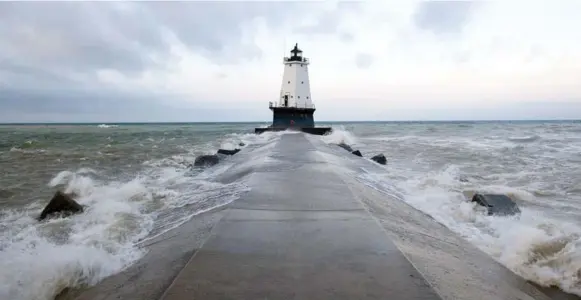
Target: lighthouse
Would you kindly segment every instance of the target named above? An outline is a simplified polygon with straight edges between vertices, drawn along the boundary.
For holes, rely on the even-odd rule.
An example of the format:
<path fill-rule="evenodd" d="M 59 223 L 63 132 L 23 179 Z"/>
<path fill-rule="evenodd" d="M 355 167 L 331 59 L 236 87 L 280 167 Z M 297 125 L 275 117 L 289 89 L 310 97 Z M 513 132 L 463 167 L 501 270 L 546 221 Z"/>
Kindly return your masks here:
<path fill-rule="evenodd" d="M 308 59 L 303 56 L 303 51 L 298 48 L 298 43 L 294 47 L 290 52 L 290 56 L 283 58 L 284 69 L 280 93 L 279 97 L 277 101 L 269 102 L 269 108 L 273 113 L 273 120 L 271 126 L 264 128 L 256 128 L 254 132 L 259 133 L 267 131 L 298 130 L 313 134 L 322 135 L 331 131 L 331 128 L 315 127 L 314 116 L 315 108 L 311 95 L 308 68 L 310 63 Z"/>

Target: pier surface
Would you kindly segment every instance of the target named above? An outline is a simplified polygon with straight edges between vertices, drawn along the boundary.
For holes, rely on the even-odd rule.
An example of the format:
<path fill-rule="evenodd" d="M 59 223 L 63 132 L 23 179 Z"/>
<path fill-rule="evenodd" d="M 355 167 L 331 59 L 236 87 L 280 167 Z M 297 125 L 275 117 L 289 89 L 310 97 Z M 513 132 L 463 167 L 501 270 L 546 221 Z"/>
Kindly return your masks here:
<path fill-rule="evenodd" d="M 309 161 L 309 157 L 316 156 L 315 149 L 302 134 L 285 135 L 274 150 L 286 160 L 300 162 L 301 166 L 293 170 L 255 173 L 249 184 L 257 183 L 250 192 L 231 205 L 225 217 L 216 226 L 211 236 L 181 272 L 162 298 L 166 300 L 193 299 L 439 299 L 437 295 L 387 236 L 383 230 L 367 211 L 361 202 L 351 196 L 350 190 L 338 175 L 317 167 L 316 161 Z"/>
<path fill-rule="evenodd" d="M 263 168 L 254 169 L 247 175 L 250 191 L 224 208 L 195 217 L 187 224 L 150 245 L 151 250 L 141 263 L 78 295 L 77 299 L 153 299 L 174 300 L 197 299 L 462 299 L 506 300 L 511 299 L 552 299 L 547 295 L 429 217 L 400 200 L 372 188 L 358 180 L 356 174 L 361 169 L 385 172 L 385 168 L 365 159 L 350 154 L 341 148 L 326 145 L 317 138 L 298 133 L 283 135 L 265 156 L 268 161 Z M 250 147 L 231 158 L 241 164 L 253 155 Z"/>

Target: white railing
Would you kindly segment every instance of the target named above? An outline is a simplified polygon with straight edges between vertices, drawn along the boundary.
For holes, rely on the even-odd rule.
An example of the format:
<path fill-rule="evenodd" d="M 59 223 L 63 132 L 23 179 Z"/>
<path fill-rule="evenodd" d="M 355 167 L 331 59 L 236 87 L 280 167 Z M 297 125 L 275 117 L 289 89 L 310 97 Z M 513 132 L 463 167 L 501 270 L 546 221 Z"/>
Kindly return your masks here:
<path fill-rule="evenodd" d="M 283 105 L 279 105 L 279 103 L 275 102 L 269 102 L 269 108 L 283 108 L 287 107 L 298 108 L 310 108 L 314 109 L 316 105 L 312 104 L 309 105 L 305 103 L 304 105 L 300 106 L 295 102 L 294 105 L 285 106 Z"/>
<path fill-rule="evenodd" d="M 289 62 L 300 63 L 304 63 L 308 64 L 310 63 L 310 59 L 306 58 L 302 58 L 301 61 L 292 60 L 292 62 L 289 57 L 284 57 L 283 60 L 283 62 Z"/>

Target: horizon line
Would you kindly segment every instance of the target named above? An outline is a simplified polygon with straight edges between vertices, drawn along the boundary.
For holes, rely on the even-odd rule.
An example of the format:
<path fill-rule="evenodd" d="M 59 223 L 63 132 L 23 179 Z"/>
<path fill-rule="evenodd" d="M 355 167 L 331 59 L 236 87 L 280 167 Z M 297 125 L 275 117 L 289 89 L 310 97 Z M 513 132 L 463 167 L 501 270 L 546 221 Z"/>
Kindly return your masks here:
<path fill-rule="evenodd" d="M 269 123 L 272 121 L 152 121 L 132 121 L 110 122 L 96 121 L 98 122 L 59 122 L 52 121 L 48 122 L 0 122 L 0 125 L 125 125 L 148 124 L 246 124 Z M 581 121 L 581 118 L 577 119 L 564 119 L 481 119 L 469 120 L 470 119 L 461 120 L 445 119 L 429 120 L 414 119 L 406 120 L 353 120 L 317 121 L 316 123 L 393 123 L 432 122 L 446 123 L 447 122 L 568 122 Z"/>

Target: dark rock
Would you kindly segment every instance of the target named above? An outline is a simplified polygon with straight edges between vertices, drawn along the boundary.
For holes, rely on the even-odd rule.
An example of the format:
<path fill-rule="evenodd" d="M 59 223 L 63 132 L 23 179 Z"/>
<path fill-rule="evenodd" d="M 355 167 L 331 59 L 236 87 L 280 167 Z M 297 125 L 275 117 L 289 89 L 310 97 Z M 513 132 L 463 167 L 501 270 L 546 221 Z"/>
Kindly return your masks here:
<path fill-rule="evenodd" d="M 39 220 L 43 220 L 49 216 L 55 214 L 62 214 L 63 216 L 67 216 L 72 214 L 77 213 L 83 212 L 83 207 L 74 200 L 71 196 L 64 193 L 60 191 L 57 191 L 51 200 L 43 210 L 39 216 Z"/>
<path fill-rule="evenodd" d="M 212 166 L 220 162 L 218 161 L 220 160 L 218 155 L 203 155 L 196 157 L 196 158 L 194 162 L 194 167 L 201 167 Z"/>
<path fill-rule="evenodd" d="M 358 150 L 354 150 L 356 151 L 352 151 L 351 153 L 357 156 L 362 157 L 362 155 L 360 151 Z"/>
<path fill-rule="evenodd" d="M 245 143 L 241 142 L 240 141 L 239 146 L 241 146 L 242 147 L 246 145 Z"/>
<path fill-rule="evenodd" d="M 386 165 L 387 161 L 386 157 L 382 154 L 379 154 L 374 156 L 370 159 L 380 164 L 385 165 Z"/>
<path fill-rule="evenodd" d="M 499 216 L 514 215 L 520 213 L 520 210 L 515 202 L 509 197 L 505 195 L 501 194 L 483 194 L 477 193 L 472 197 L 472 201 L 475 202 L 484 207 L 488 209 L 488 215 L 501 215 Z"/>
<path fill-rule="evenodd" d="M 350 152 L 353 152 L 354 151 L 351 146 L 348 145 L 344 143 L 341 143 L 336 145 Z"/>
<path fill-rule="evenodd" d="M 67 299 L 67 296 L 71 294 L 71 288 L 69 287 L 64 287 L 54 298 L 55 300 L 66 299 Z"/>
<path fill-rule="evenodd" d="M 229 150 L 223 149 L 219 149 L 217 152 L 217 154 L 229 155 L 233 155 L 239 152 L 241 150 L 239 149 Z"/>

